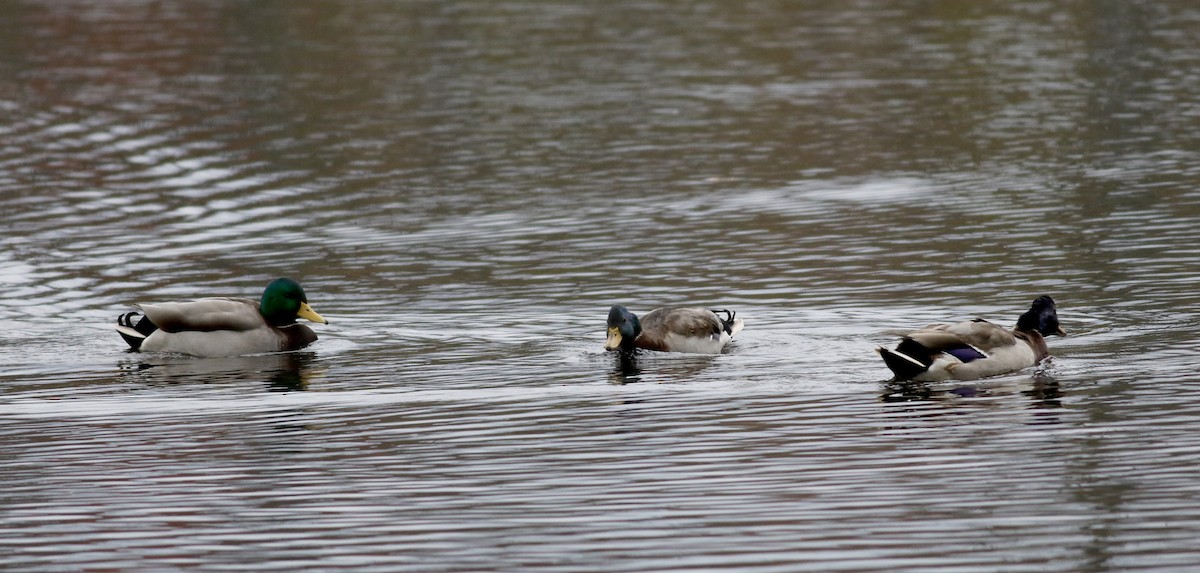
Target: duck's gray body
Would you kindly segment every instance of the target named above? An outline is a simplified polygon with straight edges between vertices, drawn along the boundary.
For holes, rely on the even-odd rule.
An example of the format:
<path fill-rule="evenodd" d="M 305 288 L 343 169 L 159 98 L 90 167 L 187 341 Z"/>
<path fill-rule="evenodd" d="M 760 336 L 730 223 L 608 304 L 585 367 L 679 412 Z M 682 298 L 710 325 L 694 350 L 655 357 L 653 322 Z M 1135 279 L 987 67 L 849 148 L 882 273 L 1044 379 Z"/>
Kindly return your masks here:
<path fill-rule="evenodd" d="M 258 302 L 248 299 L 226 298 L 212 298 L 193 301 L 135 305 L 159 328 L 142 340 L 139 350 L 147 352 L 166 352 L 187 354 L 202 357 L 212 357 L 277 352 L 302 348 L 317 340 L 317 334 L 308 326 L 298 323 L 277 327 L 269 325 L 258 311 Z"/>
<path fill-rule="evenodd" d="M 1050 297 L 1044 296 L 1035 300 L 1030 310 L 1021 316 L 1016 327 L 1011 330 L 981 319 L 949 324 L 938 324 L 919 329 L 904 336 L 894 350 L 881 347 L 876 349 L 898 379 L 919 381 L 973 380 L 1020 370 L 1038 364 L 1050 355 L 1044 336 L 1049 334 L 1066 335 L 1059 324 L 1054 303 Z"/>
<path fill-rule="evenodd" d="M 298 350 L 317 340 L 317 334 L 308 326 L 296 323 L 296 317 L 322 323 L 328 322 L 309 306 L 302 288 L 293 280 L 281 278 L 273 281 L 267 286 L 260 301 L 242 298 L 205 298 L 188 302 L 174 302 L 134 305 L 143 315 L 135 322 L 136 312 L 124 314 L 118 319 L 117 330 L 134 351 L 179 353 L 202 357 L 214 357 Z"/>
<path fill-rule="evenodd" d="M 632 350 L 636 348 L 668 352 L 719 354 L 738 332 L 743 328 L 744 322 L 731 311 L 715 311 L 704 308 L 683 307 L 654 309 L 639 318 L 618 304 L 610 310 L 608 336 L 605 345 L 606 350 Z"/>
<path fill-rule="evenodd" d="M 1019 370 L 1039 363 L 1049 355 L 1044 339 L 1037 331 L 1029 333 L 1011 331 L 989 321 L 976 320 L 959 323 L 932 325 L 907 334 L 895 351 L 880 347 L 878 350 L 887 364 L 898 376 L 918 381 L 973 380 Z M 922 354 L 933 358 L 925 365 L 920 358 Z M 915 375 L 906 375 L 914 369 L 923 370 Z M 912 352 L 914 345 L 923 350 Z"/>

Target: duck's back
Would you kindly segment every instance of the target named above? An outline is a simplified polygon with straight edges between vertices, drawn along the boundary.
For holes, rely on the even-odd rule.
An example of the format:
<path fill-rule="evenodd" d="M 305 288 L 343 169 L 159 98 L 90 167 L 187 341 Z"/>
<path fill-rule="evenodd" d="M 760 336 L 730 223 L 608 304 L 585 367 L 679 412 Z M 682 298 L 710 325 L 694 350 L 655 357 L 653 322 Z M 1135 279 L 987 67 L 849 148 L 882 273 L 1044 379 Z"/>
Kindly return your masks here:
<path fill-rule="evenodd" d="M 267 323 L 258 311 L 258 301 L 241 298 L 207 298 L 186 302 L 174 302 L 137 305 L 154 324 L 158 328 L 167 332 L 196 331 L 208 332 L 221 330 L 248 331 L 266 327 Z"/>
<path fill-rule="evenodd" d="M 259 314 L 257 301 L 239 298 L 210 298 L 193 301 L 138 305 L 157 328 L 140 343 L 141 351 L 178 353 L 201 357 L 213 357 L 278 352 L 303 348 L 317 339 L 315 332 L 306 325 L 294 323 L 280 327 L 273 327 Z"/>
<path fill-rule="evenodd" d="M 965 344 L 987 353 L 991 350 L 1016 344 L 1017 340 L 1012 332 L 994 323 L 980 319 L 963 322 L 931 325 L 913 332 L 905 336 L 932 350 L 941 350 L 954 348 Z"/>
<path fill-rule="evenodd" d="M 1018 338 L 1017 334 L 1001 326 L 982 319 L 976 319 L 971 321 L 927 327 L 910 334 L 909 338 L 929 348 L 941 351 L 945 354 L 934 361 L 927 373 L 917 379 L 936 380 L 951 378 L 961 380 L 975 380 L 1021 369 L 1037 363 L 1040 359 L 1035 351 L 1026 340 Z M 966 356 L 961 350 L 965 345 L 969 348 L 968 353 L 981 352 L 983 356 L 977 355 Z"/>
<path fill-rule="evenodd" d="M 641 318 L 642 332 L 637 341 L 638 346 L 646 349 L 677 352 L 719 354 L 731 337 L 718 317 L 710 310 L 702 308 L 662 308 L 650 311 Z"/>

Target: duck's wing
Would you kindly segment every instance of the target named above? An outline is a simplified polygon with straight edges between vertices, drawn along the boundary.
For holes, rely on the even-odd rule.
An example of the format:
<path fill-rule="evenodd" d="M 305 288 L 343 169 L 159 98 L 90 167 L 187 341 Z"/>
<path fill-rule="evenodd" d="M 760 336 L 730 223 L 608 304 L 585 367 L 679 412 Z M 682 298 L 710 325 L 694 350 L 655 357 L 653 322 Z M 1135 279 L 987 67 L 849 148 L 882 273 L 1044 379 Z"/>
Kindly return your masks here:
<path fill-rule="evenodd" d="M 641 318 L 643 332 L 651 331 L 706 338 L 717 336 L 724 331 L 724 325 L 717 315 L 708 309 L 698 308 L 674 308 L 670 309 L 655 309 Z"/>
<path fill-rule="evenodd" d="M 158 328 L 166 332 L 197 331 L 219 331 L 224 330 L 247 331 L 265 327 L 266 323 L 259 312 L 257 302 L 249 299 L 233 298 L 208 298 L 189 302 L 177 302 L 136 305 Z"/>
<path fill-rule="evenodd" d="M 1013 332 L 997 324 L 981 319 L 946 325 L 945 332 L 955 335 L 963 342 L 985 353 L 990 353 L 997 350 L 1016 345 L 1018 341 Z"/>
<path fill-rule="evenodd" d="M 904 336 L 904 341 L 912 341 L 931 351 L 940 351 L 961 346 L 967 344 L 959 334 L 950 329 L 957 325 L 947 324 L 933 325 L 911 332 Z"/>
<path fill-rule="evenodd" d="M 674 352 L 719 354 L 732 337 L 726 325 L 713 311 L 702 308 L 671 308 L 669 309 L 655 309 L 641 318 L 642 331 L 637 340 L 637 346 L 648 349 Z"/>
<path fill-rule="evenodd" d="M 890 366 L 901 365 L 900 358 L 925 368 L 931 367 L 939 355 L 947 354 L 964 363 L 987 358 L 996 350 L 1014 345 L 1016 340 L 1012 333 L 997 325 L 980 319 L 956 323 L 931 325 L 917 330 L 905 335 L 894 351 L 879 350 Z M 914 375 L 912 368 L 905 364 L 904 372 L 891 368 L 899 375 Z"/>
<path fill-rule="evenodd" d="M 928 372 L 920 375 L 932 379 L 952 378 L 962 380 L 972 380 L 1014 371 L 1037 364 L 1038 358 L 1035 351 L 1027 341 L 1001 326 L 981 319 L 921 330 L 913 333 L 908 340 L 930 349 Z"/>

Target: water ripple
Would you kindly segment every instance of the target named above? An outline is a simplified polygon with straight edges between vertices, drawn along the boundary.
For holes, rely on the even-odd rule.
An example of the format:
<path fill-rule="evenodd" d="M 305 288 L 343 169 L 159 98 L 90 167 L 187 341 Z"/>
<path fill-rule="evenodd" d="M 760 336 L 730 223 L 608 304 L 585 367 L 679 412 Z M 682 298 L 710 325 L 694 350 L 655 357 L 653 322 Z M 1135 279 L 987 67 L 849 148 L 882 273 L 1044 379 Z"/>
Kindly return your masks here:
<path fill-rule="evenodd" d="M 1198 13 L 1178 2 L 1066 8 L 1041 2 L 954 8 L 645 2 L 606 7 L 512 3 L 363 3 L 333 5 L 126 3 L 2 7 L 0 121 L 0 396 L 0 568 L 17 571 L 116 569 L 435 571 L 1181 571 L 1196 562 L 1194 389 L 1199 195 L 1191 151 L 1200 55 L 1190 41 Z M 132 302 L 257 295 L 272 276 L 295 276 L 330 324 L 316 326 L 321 340 L 303 352 L 206 360 L 127 353 L 110 324 Z M 1049 341 L 1054 358 L 1040 367 L 969 384 L 894 384 L 873 349 L 924 323 L 980 317 L 1010 325 L 1038 294 L 1054 295 L 1069 336 Z M 627 361 L 602 350 L 605 311 L 618 301 L 639 312 L 669 303 L 733 308 L 748 326 L 721 356 L 644 354 Z"/>

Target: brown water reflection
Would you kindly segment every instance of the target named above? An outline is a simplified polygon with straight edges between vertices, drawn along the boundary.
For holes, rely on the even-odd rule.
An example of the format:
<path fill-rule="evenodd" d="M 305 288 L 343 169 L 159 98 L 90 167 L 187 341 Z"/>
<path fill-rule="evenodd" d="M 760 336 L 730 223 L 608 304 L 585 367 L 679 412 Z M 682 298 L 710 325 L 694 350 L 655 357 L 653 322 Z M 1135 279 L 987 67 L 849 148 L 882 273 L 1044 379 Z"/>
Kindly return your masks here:
<path fill-rule="evenodd" d="M 1198 410 L 1187 398 L 1195 385 L 1200 233 L 1196 130 L 1200 51 L 1192 40 L 1200 15 L 1187 4 L 1002 2 L 844 5 L 773 2 L 366 2 L 310 3 L 136 2 L 0 4 L 0 408 L 0 569 L 22 571 L 107 569 L 471 571 L 1173 571 L 1195 564 Z M 128 354 L 109 323 L 132 302 L 253 294 L 270 276 L 296 276 L 332 323 L 306 353 L 211 360 Z M 1006 323 L 1036 294 L 1053 294 L 1070 337 L 1052 341 L 1053 360 L 1039 368 L 970 385 L 893 385 L 871 348 L 916 325 L 978 316 Z M 640 356 L 627 362 L 602 350 L 604 313 L 616 301 L 642 308 L 681 303 L 735 308 L 748 326 L 720 357 Z"/>

